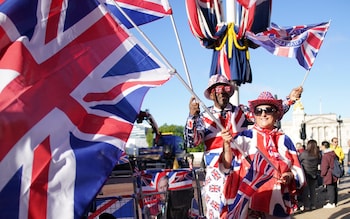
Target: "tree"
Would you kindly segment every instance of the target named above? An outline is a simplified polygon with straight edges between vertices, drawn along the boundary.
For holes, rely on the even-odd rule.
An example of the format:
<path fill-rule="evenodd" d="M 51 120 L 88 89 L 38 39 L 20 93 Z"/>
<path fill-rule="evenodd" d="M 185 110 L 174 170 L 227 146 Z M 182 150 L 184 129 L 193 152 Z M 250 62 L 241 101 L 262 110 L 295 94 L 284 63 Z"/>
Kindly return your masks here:
<path fill-rule="evenodd" d="M 159 131 L 162 133 L 172 133 L 173 135 L 180 136 L 183 138 L 183 132 L 184 128 L 183 126 L 173 125 L 169 125 L 165 124 L 159 127 Z M 153 141 L 155 137 L 155 135 L 152 130 L 153 129 L 147 129 L 146 134 L 146 140 L 149 146 L 153 146 Z"/>

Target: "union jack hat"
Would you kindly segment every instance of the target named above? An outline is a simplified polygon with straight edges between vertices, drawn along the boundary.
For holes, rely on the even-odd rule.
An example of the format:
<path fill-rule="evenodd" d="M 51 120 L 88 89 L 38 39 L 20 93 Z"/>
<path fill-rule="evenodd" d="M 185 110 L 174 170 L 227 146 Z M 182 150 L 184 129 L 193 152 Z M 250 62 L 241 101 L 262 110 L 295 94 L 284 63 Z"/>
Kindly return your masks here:
<path fill-rule="evenodd" d="M 233 84 L 229 82 L 225 76 L 217 74 L 214 75 L 212 75 L 209 80 L 207 89 L 204 92 L 204 96 L 208 99 L 210 99 L 210 95 L 211 89 L 217 85 L 227 85 L 231 87 L 231 90 L 229 94 L 231 98 L 234 92 L 234 88 L 235 88 Z"/>
<path fill-rule="evenodd" d="M 273 95 L 269 92 L 265 91 L 261 93 L 260 94 L 256 100 L 248 101 L 249 107 L 251 112 L 254 112 L 255 108 L 260 105 L 269 105 L 274 106 L 277 110 L 277 115 L 278 120 L 281 120 L 284 114 L 284 110 L 283 106 L 282 101 L 281 99 L 277 99 L 273 97 Z"/>

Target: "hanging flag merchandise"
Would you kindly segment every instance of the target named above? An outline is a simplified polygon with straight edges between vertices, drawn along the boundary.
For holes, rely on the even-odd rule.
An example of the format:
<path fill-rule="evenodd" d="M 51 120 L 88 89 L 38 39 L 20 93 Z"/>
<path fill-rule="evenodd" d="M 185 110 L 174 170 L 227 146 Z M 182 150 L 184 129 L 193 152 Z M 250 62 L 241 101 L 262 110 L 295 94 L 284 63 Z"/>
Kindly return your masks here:
<path fill-rule="evenodd" d="M 236 33 L 237 29 L 233 23 L 228 24 L 223 21 L 222 16 L 222 10 L 221 1 L 217 0 L 212 0 L 208 1 L 204 0 L 186 0 L 186 6 L 189 25 L 193 34 L 200 42 L 202 46 L 208 49 L 213 49 L 213 56 L 209 76 L 220 74 L 225 76 L 229 80 L 235 81 L 237 85 L 248 82 L 248 84 L 252 82 L 251 70 L 249 61 L 248 48 L 245 44 L 243 39 L 238 38 Z"/>
<path fill-rule="evenodd" d="M 96 195 L 122 154 L 143 99 L 150 87 L 158 87 L 170 79 L 169 71 L 127 33 L 108 12 L 104 5 L 92 0 L 56 0 L 48 1 L 9 0 L 1 2 L 0 9 L 2 16 L 0 23 L 1 32 L 0 53 L 0 188 L 0 218 L 15 218 L 66 219 L 81 218 L 85 215 L 89 205 Z"/>
<path fill-rule="evenodd" d="M 277 56 L 293 57 L 297 59 L 299 64 L 307 70 L 310 70 L 314 62 L 317 55 L 328 30 L 330 22 L 323 22 L 323 23 L 311 25 L 304 25 L 288 27 L 280 27 L 272 23 L 270 28 L 266 31 L 255 34 L 248 31 L 245 36 L 250 40 L 266 49 L 271 53 Z"/>

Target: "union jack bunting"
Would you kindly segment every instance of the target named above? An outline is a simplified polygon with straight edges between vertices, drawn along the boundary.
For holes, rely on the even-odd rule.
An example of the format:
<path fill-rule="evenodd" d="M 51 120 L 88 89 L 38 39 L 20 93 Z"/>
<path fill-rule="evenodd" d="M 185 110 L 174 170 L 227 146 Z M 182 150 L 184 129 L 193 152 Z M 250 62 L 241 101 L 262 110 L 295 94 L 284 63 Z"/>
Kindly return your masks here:
<path fill-rule="evenodd" d="M 236 196 L 232 204 L 229 205 L 228 208 L 229 209 L 228 218 L 236 219 L 237 218 L 247 218 L 249 201 L 251 196 L 266 182 L 271 179 L 274 173 L 274 169 L 258 151 L 254 156 L 253 161 L 246 175 L 241 182 Z"/>
<path fill-rule="evenodd" d="M 150 87 L 160 86 L 170 78 L 169 71 L 138 44 L 134 40 L 110 15 L 104 5 L 94 0 L 55 0 L 47 1 L 25 0 L 3 0 L 0 4 L 1 17 L 0 22 L 0 131 L 0 212 L 1 218 L 37 218 L 64 219 L 82 218 L 121 155 L 141 105 L 144 96 Z"/>
<path fill-rule="evenodd" d="M 271 53 L 278 56 L 293 57 L 297 59 L 299 64 L 307 70 L 310 70 L 314 62 L 317 55 L 328 30 L 330 23 L 328 22 L 312 25 L 304 25 L 289 27 L 284 27 L 282 28 L 272 23 L 270 28 L 266 31 L 259 33 L 255 34 L 249 31 L 246 33 L 246 37 L 251 40 L 255 43 L 263 47 Z"/>
<path fill-rule="evenodd" d="M 171 8 L 167 0 L 105 0 L 107 6 L 113 15 L 114 15 L 128 28 L 132 28 L 133 26 L 128 20 L 116 6 L 117 3 L 121 7 L 123 11 L 136 25 L 140 25 L 148 23 L 159 19 L 172 14 Z"/>

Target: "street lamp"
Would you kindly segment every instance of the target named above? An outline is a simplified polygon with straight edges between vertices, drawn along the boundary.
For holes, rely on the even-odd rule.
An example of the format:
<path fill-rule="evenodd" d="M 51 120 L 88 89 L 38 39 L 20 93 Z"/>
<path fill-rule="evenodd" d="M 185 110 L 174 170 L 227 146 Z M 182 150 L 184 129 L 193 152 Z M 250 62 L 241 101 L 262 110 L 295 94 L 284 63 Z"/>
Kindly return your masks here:
<path fill-rule="evenodd" d="M 339 128 L 339 145 L 342 145 L 341 136 L 341 125 L 343 122 L 342 118 L 341 120 L 341 115 L 339 115 L 337 120 Z"/>

